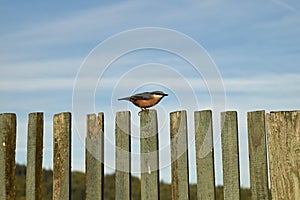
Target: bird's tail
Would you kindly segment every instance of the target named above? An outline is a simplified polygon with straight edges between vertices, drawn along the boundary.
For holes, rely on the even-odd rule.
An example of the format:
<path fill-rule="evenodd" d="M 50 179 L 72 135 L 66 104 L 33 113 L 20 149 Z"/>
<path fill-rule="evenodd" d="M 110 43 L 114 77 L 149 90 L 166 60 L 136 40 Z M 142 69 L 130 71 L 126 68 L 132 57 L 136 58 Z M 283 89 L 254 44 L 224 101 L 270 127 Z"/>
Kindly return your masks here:
<path fill-rule="evenodd" d="M 121 100 L 128 100 L 129 102 L 130 98 L 131 97 L 123 97 L 125 98 L 121 98 L 117 99 L 120 101 Z"/>

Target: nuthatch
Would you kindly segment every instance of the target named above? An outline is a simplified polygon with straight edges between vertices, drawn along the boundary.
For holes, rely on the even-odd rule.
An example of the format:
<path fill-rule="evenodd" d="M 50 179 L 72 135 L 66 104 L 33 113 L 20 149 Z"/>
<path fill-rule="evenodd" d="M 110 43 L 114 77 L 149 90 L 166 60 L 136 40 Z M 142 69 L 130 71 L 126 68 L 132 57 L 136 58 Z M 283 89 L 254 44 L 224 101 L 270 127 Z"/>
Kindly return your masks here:
<path fill-rule="evenodd" d="M 131 102 L 138 107 L 139 107 L 143 110 L 140 111 L 146 110 L 146 109 L 155 105 L 158 104 L 163 97 L 168 96 L 168 95 L 161 91 L 154 91 L 152 92 L 147 92 L 135 94 L 129 97 L 126 97 L 118 99 L 119 100 L 126 100 Z"/>

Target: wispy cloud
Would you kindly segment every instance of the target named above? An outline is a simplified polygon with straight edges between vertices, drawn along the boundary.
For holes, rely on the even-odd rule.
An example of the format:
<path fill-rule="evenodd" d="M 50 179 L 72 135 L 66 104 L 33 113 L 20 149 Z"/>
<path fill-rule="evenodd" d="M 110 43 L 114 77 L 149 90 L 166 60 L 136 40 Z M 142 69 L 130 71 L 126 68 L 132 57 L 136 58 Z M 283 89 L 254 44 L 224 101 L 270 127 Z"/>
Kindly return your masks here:
<path fill-rule="evenodd" d="M 272 0 L 272 2 L 284 8 L 294 12 L 295 11 L 297 10 L 290 4 L 283 0 Z"/>
<path fill-rule="evenodd" d="M 187 27 L 198 20 L 199 28 L 206 28 L 206 30 L 198 33 L 201 34 L 206 33 L 211 33 L 211 30 L 216 30 L 225 29 L 233 24 L 242 24 L 249 20 L 245 13 L 248 10 L 242 10 L 236 9 L 235 12 L 227 12 L 225 11 L 234 8 L 232 4 L 224 3 L 221 1 L 189 2 L 183 4 L 179 4 L 174 3 L 171 10 L 168 3 L 161 3 L 158 7 L 156 2 L 126 1 L 104 6 L 100 6 L 82 11 L 77 11 L 68 15 L 58 16 L 46 22 L 39 22 L 30 26 L 29 25 L 23 29 L 11 34 L 2 36 L 1 43 L 13 39 L 16 41 L 10 45 L 26 45 L 35 46 L 59 44 L 61 45 L 76 42 L 76 43 L 89 41 L 93 41 L 98 38 L 102 39 L 113 34 L 126 29 L 147 26 L 163 26 L 176 28 L 176 24 L 182 24 L 182 27 L 189 32 Z M 221 17 L 226 23 L 218 22 Z M 155 19 L 156 14 L 161 16 Z M 109 15 L 109 20 L 102 20 L 107 18 Z M 242 21 L 239 17 L 244 17 Z"/>
<path fill-rule="evenodd" d="M 4 41 L 5 40 L 11 38 L 19 39 L 16 43 L 17 44 L 43 45 L 48 44 L 63 44 L 78 40 L 78 39 L 87 41 L 92 35 L 94 39 L 101 29 L 103 34 L 113 30 L 108 29 L 115 20 L 120 18 L 119 14 L 120 15 L 130 7 L 134 5 L 130 3 L 121 3 L 105 6 L 101 6 L 94 8 L 89 9 L 82 11 L 77 11 L 73 13 L 69 13 L 69 16 L 57 16 L 46 22 L 38 22 L 38 24 L 33 24 L 25 29 L 19 31 L 6 36 L 2 37 Z M 101 20 L 108 16 L 111 16 L 110 20 Z M 115 21 L 117 23 L 119 21 Z"/>
<path fill-rule="evenodd" d="M 183 92 L 190 88 L 196 91 L 207 91 L 208 89 L 204 78 L 198 78 L 179 76 L 175 76 L 166 71 L 169 74 L 158 76 L 152 76 L 147 73 L 141 71 L 139 72 L 124 78 L 116 77 L 106 77 L 100 78 L 95 82 L 91 81 L 91 78 L 86 77 L 80 81 L 85 84 L 80 86 L 81 89 L 96 88 L 107 90 L 111 90 L 113 89 L 125 92 L 125 93 L 135 89 L 137 85 L 140 86 L 146 86 L 149 84 L 158 84 L 175 91 L 181 91 Z M 300 92 L 299 86 L 300 84 L 300 74 L 291 74 L 287 73 L 285 74 L 264 74 L 259 76 L 227 77 L 223 77 L 221 81 L 224 83 L 224 88 L 226 93 L 253 93 L 276 94 L 279 90 L 282 93 L 291 93 Z M 28 78 L 6 79 L 0 79 L 0 91 L 38 91 L 67 90 L 72 91 L 76 85 L 75 86 L 76 80 L 74 77 L 60 77 L 62 78 L 54 77 L 48 77 L 44 78 Z M 217 92 L 221 88 L 216 88 L 212 85 L 213 92 Z M 219 80 L 213 80 L 210 82 L 216 82 Z M 119 93 L 118 95 L 123 95 Z"/>
<path fill-rule="evenodd" d="M 47 59 L 25 60 L 21 59 L 21 60 L 16 59 L 16 60 L 3 61 L 1 65 L 1 72 L 0 77 L 2 81 L 7 79 L 14 80 L 19 80 L 32 78 L 55 77 L 75 77 L 77 70 L 82 62 L 82 59 L 78 58 L 55 58 L 51 59 L 47 58 Z"/>
<path fill-rule="evenodd" d="M 42 91 L 46 92 L 46 91 L 50 92 L 54 90 L 58 91 L 59 90 L 71 90 L 74 80 L 73 78 L 45 78 L 43 79 L 31 79 L 11 80 L 13 79 L 7 80 L 1 80 L 0 83 L 0 91 L 4 91 L 9 92 L 9 91 L 18 92 L 23 91 L 21 92 L 32 91 Z"/>

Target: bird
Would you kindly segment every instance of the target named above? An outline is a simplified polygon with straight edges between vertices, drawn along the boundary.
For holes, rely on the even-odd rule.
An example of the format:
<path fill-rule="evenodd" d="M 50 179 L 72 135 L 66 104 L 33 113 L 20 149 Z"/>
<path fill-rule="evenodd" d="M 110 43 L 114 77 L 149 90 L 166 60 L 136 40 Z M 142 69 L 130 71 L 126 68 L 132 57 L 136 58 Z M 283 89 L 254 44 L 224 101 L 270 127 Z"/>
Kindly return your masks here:
<path fill-rule="evenodd" d="M 167 96 L 169 95 L 161 91 L 153 91 L 151 92 L 145 92 L 132 95 L 132 96 L 120 98 L 117 100 L 126 100 L 131 102 L 136 106 L 140 108 L 141 108 L 141 111 L 139 113 L 142 111 L 147 110 L 147 108 L 149 108 L 159 103 L 163 97 Z"/>

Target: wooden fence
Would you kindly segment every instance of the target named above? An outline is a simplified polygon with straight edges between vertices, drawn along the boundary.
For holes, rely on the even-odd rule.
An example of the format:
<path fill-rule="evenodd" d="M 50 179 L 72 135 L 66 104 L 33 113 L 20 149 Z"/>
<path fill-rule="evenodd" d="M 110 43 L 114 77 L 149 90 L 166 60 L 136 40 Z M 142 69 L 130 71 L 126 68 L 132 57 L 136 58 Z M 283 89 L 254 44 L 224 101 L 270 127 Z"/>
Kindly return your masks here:
<path fill-rule="evenodd" d="M 250 180 L 252 199 L 270 199 L 268 189 L 268 170 L 270 174 L 272 199 L 300 199 L 300 111 L 276 112 L 265 114 L 265 111 L 247 112 L 250 171 Z M 140 116 L 140 130 L 141 172 L 141 199 L 147 200 L 154 199 L 159 199 L 159 167 L 157 114 L 155 110 L 149 110 L 149 112 L 142 112 Z M 70 199 L 71 183 L 71 113 L 60 113 L 53 116 L 54 145 L 53 162 L 53 199 Z M 87 115 L 86 158 L 86 199 L 105 199 L 103 194 L 104 168 L 103 162 L 104 150 L 104 113 Z M 187 111 L 170 112 L 170 131 L 172 171 L 172 199 L 184 200 L 189 198 L 188 146 L 187 133 Z M 213 144 L 212 112 L 208 110 L 194 112 L 197 182 L 197 198 L 207 200 L 216 198 L 215 188 L 214 155 L 214 149 L 203 157 L 200 150 L 203 142 Z M 233 111 L 221 112 L 221 131 L 223 170 L 224 194 L 224 200 L 240 199 L 239 149 L 238 144 L 238 127 L 237 112 Z M 116 148 L 116 194 L 116 199 L 131 199 L 131 157 L 130 153 L 131 147 L 131 117 L 129 111 L 116 112 L 115 124 Z M 15 159 L 16 137 L 16 115 L 11 113 L 0 114 L 0 199 L 15 199 Z M 41 199 L 43 143 L 43 113 L 30 113 L 28 120 L 27 158 L 26 187 L 26 199 Z M 267 162 L 267 151 L 269 158 L 269 166 Z"/>

